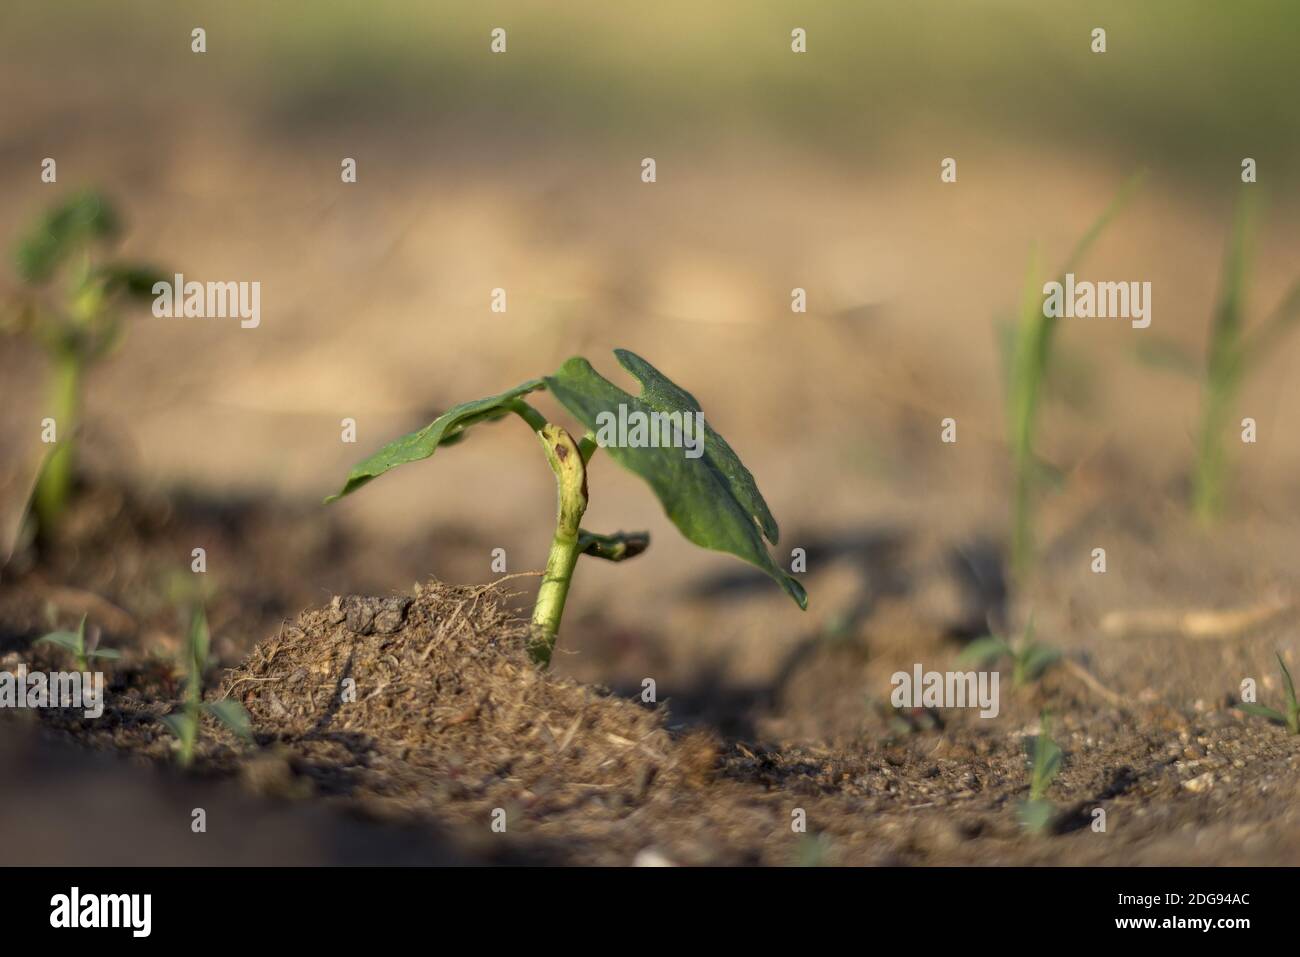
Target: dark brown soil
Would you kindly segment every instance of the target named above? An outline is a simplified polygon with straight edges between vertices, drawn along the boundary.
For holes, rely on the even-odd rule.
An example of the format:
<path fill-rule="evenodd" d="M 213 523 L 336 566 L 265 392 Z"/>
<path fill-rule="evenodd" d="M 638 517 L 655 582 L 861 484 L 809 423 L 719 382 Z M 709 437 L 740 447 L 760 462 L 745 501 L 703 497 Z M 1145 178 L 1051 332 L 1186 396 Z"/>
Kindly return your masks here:
<path fill-rule="evenodd" d="M 967 712 L 894 712 L 862 696 L 888 662 L 851 637 L 830 638 L 806 648 L 758 725 L 791 728 L 790 715 L 802 716 L 806 728 L 787 742 L 721 741 L 708 729 L 675 726 L 668 712 L 536 669 L 525 655 L 526 624 L 509 614 L 500 587 L 430 584 L 410 596 L 338 598 L 276 630 L 212 692 L 241 700 L 252 714 L 258 745 L 247 748 L 215 725 L 206 728 L 196 765 L 199 775 L 232 778 L 273 804 L 320 809 L 406 831 L 462 860 L 574 863 L 792 864 L 1292 863 L 1300 849 L 1295 813 L 1300 746 L 1283 729 L 1244 716 L 1224 700 L 1174 708 L 1153 696 L 1121 698 L 1071 665 L 1056 668 L 1036 685 L 1004 690 L 1001 716 L 984 721 Z M 166 764 L 172 743 L 155 718 L 171 708 L 179 692 L 165 671 L 124 660 L 103 719 L 92 724 L 61 712 L 43 712 L 44 727 L 88 744 Z M 1026 834 L 1017 811 L 1027 792 L 1026 738 L 1037 732 L 1042 710 L 1053 712 L 1053 736 L 1065 753 L 1064 769 L 1049 793 L 1058 815 L 1047 835 Z M 829 745 L 804 732 L 820 714 Z M 1097 808 L 1106 811 L 1106 831 L 1094 830 Z M 945 655 L 939 645 L 909 651 Z M 836 713 L 853 714 L 853 722 L 837 725 Z"/>

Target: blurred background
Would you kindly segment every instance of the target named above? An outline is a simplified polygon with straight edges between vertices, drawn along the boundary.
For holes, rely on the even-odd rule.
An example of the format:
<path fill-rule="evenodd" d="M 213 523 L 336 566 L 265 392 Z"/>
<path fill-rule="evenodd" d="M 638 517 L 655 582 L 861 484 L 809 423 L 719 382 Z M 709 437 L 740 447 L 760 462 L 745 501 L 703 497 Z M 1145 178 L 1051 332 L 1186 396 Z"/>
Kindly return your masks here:
<path fill-rule="evenodd" d="M 1300 7 L 1286 1 L 1044 3 L 1040 0 L 660 3 L 264 2 L 122 3 L 8 0 L 0 7 L 0 234 L 7 242 L 53 201 L 82 185 L 105 189 L 127 219 L 124 252 L 195 279 L 262 282 L 262 325 L 134 317 L 121 348 L 87 383 L 86 469 L 108 483 L 203 501 L 256 500 L 270 521 L 305 529 L 338 522 L 348 536 L 280 558 L 280 536 L 241 525 L 212 565 L 217 583 L 268 563 L 297 590 L 257 611 L 232 609 L 225 629 L 242 648 L 278 615 L 350 590 L 406 590 L 416 577 L 490 581 L 492 548 L 506 548 L 510 573 L 542 567 L 553 522 L 553 482 L 532 435 L 509 421 L 323 510 L 353 463 L 453 403 L 499 392 L 581 353 L 625 385 L 609 350 L 630 347 L 688 389 L 751 468 L 783 529 L 778 560 L 809 547 L 811 608 L 804 616 L 773 588 L 750 588 L 741 564 L 682 541 L 641 483 L 608 460 L 595 462 L 588 527 L 651 530 L 653 547 L 632 565 L 585 564 L 572 591 L 559 668 L 634 687 L 646 670 L 762 686 L 801 640 L 860 621 L 864 604 L 905 593 L 908 620 L 951 631 L 963 616 L 953 583 L 923 584 L 952 550 L 1004 547 L 1010 496 L 997 325 L 1015 308 L 1033 243 L 1051 272 L 1132 173 L 1147 169 L 1146 183 L 1078 270 L 1082 278 L 1152 282 L 1152 328 L 1095 320 L 1064 325 L 1040 451 L 1070 479 L 1044 507 L 1045 536 L 1084 519 L 1124 523 L 1125 508 L 1178 520 L 1200 403 L 1197 382 L 1153 371 L 1134 357 L 1143 335 L 1203 350 L 1243 157 L 1255 158 L 1266 203 L 1249 298 L 1257 314 L 1274 306 L 1296 273 L 1300 124 L 1294 106 Z M 1234 514 L 1253 530 L 1289 517 L 1300 450 L 1298 342 L 1288 340 L 1247 384 L 1242 400 L 1260 423 L 1261 443 L 1239 457 Z M 38 350 L 0 340 L 0 462 L 11 503 L 35 457 L 45 371 Z M 958 419 L 958 443 L 939 443 L 940 419 Z M 58 184 L 40 182 L 42 158 L 58 159 Z M 342 418 L 357 419 L 357 445 L 340 442 Z M 807 289 L 808 313 L 790 312 L 792 288 Z M 342 158 L 357 159 L 357 183 L 340 183 Z M 1107 53 L 1090 52 L 1092 28 L 1107 29 Z M 957 159 L 957 183 L 940 183 L 943 158 Z M 490 311 L 493 288 L 507 289 L 508 313 Z M 642 158 L 657 160 L 657 183 L 640 181 Z M 791 53 L 793 28 L 807 30 L 807 54 Z M 495 27 L 507 30 L 507 53 L 488 50 Z M 207 53 L 190 52 L 193 28 L 206 29 Z"/>

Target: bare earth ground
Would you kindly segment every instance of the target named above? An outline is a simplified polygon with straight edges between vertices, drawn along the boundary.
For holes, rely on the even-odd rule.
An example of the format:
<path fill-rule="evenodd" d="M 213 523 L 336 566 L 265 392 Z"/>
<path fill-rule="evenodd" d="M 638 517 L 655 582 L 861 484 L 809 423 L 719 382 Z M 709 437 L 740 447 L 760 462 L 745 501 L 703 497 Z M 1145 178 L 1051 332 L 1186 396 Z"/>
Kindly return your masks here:
<path fill-rule="evenodd" d="M 170 768 L 170 739 L 157 720 L 179 699 L 181 677 L 156 644 L 108 628 L 104 644 L 127 651 L 112 670 L 108 711 L 98 722 L 56 710 L 18 721 L 47 744 L 8 737 L 10 767 L 44 767 L 35 780 L 7 774 L 4 798 L 22 821 L 48 799 L 40 775 L 55 773 L 79 782 L 101 817 L 113 798 L 115 826 L 144 837 L 134 859 L 173 861 L 189 811 L 180 789 L 215 816 L 247 817 L 267 833 L 242 849 L 190 841 L 193 860 L 633 863 L 1289 863 L 1296 853 L 1296 739 L 1234 709 L 1237 676 L 1257 676 L 1266 702 L 1281 693 L 1267 666 L 1272 647 L 1288 648 L 1289 615 L 1268 603 L 1246 635 L 1196 639 L 1169 633 L 1107 637 L 1091 574 L 1057 569 L 1058 584 L 1032 593 L 1041 636 L 1057 642 L 1094 680 L 1061 666 L 1035 686 L 1004 689 L 1002 713 L 992 721 L 955 711 L 895 714 L 883 704 L 895 669 L 952 667 L 959 641 L 999 592 L 978 579 L 978 548 L 945 555 L 890 544 L 887 576 L 863 574 L 857 616 L 832 632 L 808 635 L 785 653 L 770 685 L 736 683 L 721 666 L 681 685 L 667 678 L 667 706 L 643 706 L 636 686 L 614 695 L 564 676 L 538 673 L 525 659 L 523 622 L 513 622 L 500 587 L 428 584 L 405 596 L 338 599 L 279 627 L 211 692 L 242 700 L 253 715 L 258 747 L 247 749 L 215 726 L 207 729 L 193 783 Z M 1225 573 L 1262 557 L 1267 541 L 1235 554 L 1190 536 L 1169 543 L 1173 567 L 1122 579 L 1136 609 L 1172 574 L 1197 582 L 1203 605 L 1225 607 L 1245 588 L 1265 596 L 1277 582 L 1269 575 Z M 1015 811 L 1028 786 L 1023 741 L 1049 709 L 1066 764 L 1050 795 L 1061 815 L 1049 837 L 1022 834 Z M 30 578 L 0 590 L 0 615 L 39 634 L 43 586 Z M 53 747 L 65 738 L 158 767 L 131 773 Z M 57 668 L 50 652 L 11 638 L 3 667 Z M 1127 528 L 1107 531 L 1112 548 L 1138 554 L 1147 529 L 1132 515 Z M 869 564 L 879 540 L 845 543 L 840 562 Z M 102 859 L 122 859 L 97 825 L 84 844 Z M 1095 807 L 1107 811 L 1106 833 L 1090 829 Z M 789 822 L 802 808 L 809 833 L 793 834 Z M 355 681 L 355 702 L 340 700 L 347 678 Z M 498 808 L 508 824 L 504 835 L 490 828 Z M 15 860 L 43 858 L 20 847 Z"/>
<path fill-rule="evenodd" d="M 1260 420 L 1261 444 L 1235 450 L 1237 489 L 1227 521 L 1209 533 L 1191 529 L 1182 507 L 1197 389 L 1132 362 L 1133 330 L 1082 324 L 1062 330 L 1061 392 L 1048 411 L 1042 451 L 1068 478 L 1043 504 L 1040 562 L 1032 584 L 1007 599 L 1000 572 L 1008 496 L 994 317 L 1014 303 L 1032 238 L 1057 262 L 1130 171 L 1129 164 L 1046 147 L 1010 150 L 971 138 L 961 187 L 936 193 L 931 158 L 947 149 L 924 128 L 855 166 L 779 145 L 725 144 L 681 160 L 652 197 L 632 187 L 635 159 L 520 143 L 485 157 L 448 139 L 375 137 L 357 194 L 322 188 L 307 172 L 322 154 L 330 181 L 338 144 L 285 137 L 209 110 L 165 117 L 165 135 L 130 118 L 78 127 L 18 116 L 21 136 L 50 135 L 127 206 L 131 252 L 198 275 L 256 275 L 265 286 L 262 329 L 142 319 L 89 385 L 87 499 L 61 548 L 41 562 L 21 561 L 0 579 L 0 666 L 52 664 L 30 640 L 87 612 L 126 658 L 111 670 L 110 710 L 100 725 L 58 714 L 5 716 L 0 779 L 0 844 L 13 861 L 43 861 L 54 844 L 16 837 L 59 830 L 61 860 L 633 863 L 1294 863 L 1300 850 L 1295 739 L 1232 708 L 1245 676 L 1277 703 L 1276 649 L 1295 667 L 1296 434 L 1297 342 L 1288 343 L 1247 387 L 1241 411 Z M 712 421 L 750 465 L 782 525 L 781 551 L 808 549 L 811 611 L 800 613 L 726 557 L 696 552 L 675 534 L 646 490 L 606 460 L 593 463 L 591 526 L 651 529 L 654 545 L 631 565 L 580 567 L 552 676 L 520 666 L 515 627 L 481 589 L 479 608 L 455 610 L 488 580 L 491 549 L 506 548 L 512 574 L 541 567 L 554 508 L 550 477 L 530 435 L 505 423 L 328 511 L 315 506 L 361 455 L 453 402 L 500 391 L 582 352 L 606 370 L 616 344 L 641 352 L 699 396 Z M 1209 320 L 1228 198 L 1187 197 L 1177 181 L 1155 179 L 1088 260 L 1090 274 L 1152 278 L 1157 290 L 1153 331 L 1197 347 Z M 900 722 L 885 709 L 894 670 L 945 669 L 990 615 L 1022 626 L 1032 611 L 1039 635 L 1076 665 L 1004 695 L 996 720 L 954 711 Z M 212 727 L 194 777 L 174 771 L 157 717 L 177 702 L 180 611 L 196 594 L 190 548 L 210 553 L 204 586 L 224 675 L 212 677 L 253 711 L 259 748 L 244 753 Z M 35 353 L 3 341 L 0 482 L 7 510 L 22 496 L 44 369 Z M 1014 807 L 1028 789 L 1023 747 L 1046 709 L 1066 760 L 1049 796 L 1063 812 L 1058 834 L 1021 834 Z M 413 597 L 397 632 L 355 635 L 330 607 L 333 596 Z M 1110 614 L 1263 611 L 1249 626 L 1191 638 L 1172 619 L 1116 634 Z M 1293 259 L 1281 208 L 1260 243 L 1259 304 L 1275 301 Z M 9 236 L 47 200 L 34 186 L 0 209 L 0 235 Z M 325 695 L 352 667 L 359 701 L 330 715 Z M 209 842 L 187 831 L 191 807 L 212 809 Z M 508 581 L 505 609 L 523 611 L 530 579 Z M 510 287 L 509 319 L 487 312 L 488 290 Z M 792 286 L 810 288 L 811 314 L 789 315 Z M 937 422 L 956 415 L 960 442 L 942 447 Z M 337 441 L 343 416 L 361 423 L 357 447 Z M 638 703 L 643 678 L 657 681 L 659 711 Z M 284 681 L 305 689 L 287 698 L 250 690 Z M 1088 571 L 1095 546 L 1108 549 L 1107 574 Z M 1089 828 L 1095 807 L 1107 811 L 1106 833 Z M 495 807 L 506 810 L 506 834 L 490 830 Z M 790 830 L 802 807 L 809 833 Z"/>

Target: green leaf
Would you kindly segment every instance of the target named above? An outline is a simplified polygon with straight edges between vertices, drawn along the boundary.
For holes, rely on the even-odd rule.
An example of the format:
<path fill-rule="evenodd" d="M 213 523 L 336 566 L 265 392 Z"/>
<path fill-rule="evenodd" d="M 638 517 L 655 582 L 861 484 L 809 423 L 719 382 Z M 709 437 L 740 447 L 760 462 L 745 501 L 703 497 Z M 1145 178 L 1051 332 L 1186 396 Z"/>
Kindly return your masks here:
<path fill-rule="evenodd" d="M 440 416 L 427 426 L 394 441 L 354 467 L 341 491 L 325 499 L 328 504 L 354 491 L 385 472 L 404 464 L 425 459 L 433 455 L 438 446 L 459 438 L 464 430 L 475 424 L 495 419 L 515 411 L 514 404 L 523 395 L 544 388 L 545 384 L 542 379 L 534 379 L 501 394 L 457 405 Z"/>
<path fill-rule="evenodd" d="M 111 263 L 96 270 L 95 275 L 108 293 L 122 292 L 133 298 L 142 299 L 153 299 L 153 286 L 159 282 L 169 282 L 169 278 L 163 275 L 153 267 L 120 263 Z"/>
<path fill-rule="evenodd" d="M 1020 820 L 1023 827 L 1034 833 L 1040 833 L 1049 828 L 1055 816 L 1055 808 L 1049 801 L 1038 799 L 1032 799 L 1021 803 L 1019 813 Z"/>
<path fill-rule="evenodd" d="M 1249 358 L 1253 360 L 1271 351 L 1278 343 L 1280 339 L 1289 333 L 1300 320 L 1300 281 L 1296 281 L 1290 288 L 1280 304 L 1249 339 L 1247 346 Z"/>
<path fill-rule="evenodd" d="M 88 659 L 118 660 L 121 656 L 119 651 L 111 649 L 97 649 L 87 654 Z"/>
<path fill-rule="evenodd" d="M 247 741 L 252 741 L 253 737 L 249 715 L 240 703 L 229 698 L 206 703 L 202 706 L 206 712 L 212 715 L 239 737 Z"/>
<path fill-rule="evenodd" d="M 1286 695 L 1287 712 L 1294 714 L 1298 709 L 1295 687 L 1290 673 L 1280 653 L 1275 653 L 1284 678 L 1284 684 Z"/>
<path fill-rule="evenodd" d="M 1050 721 L 1045 715 L 1041 720 L 1041 728 L 1040 733 L 1027 742 L 1026 746 L 1032 757 L 1032 766 L 1030 800 L 1035 801 L 1041 799 L 1052 782 L 1059 772 L 1062 759 L 1062 751 L 1050 735 Z"/>
<path fill-rule="evenodd" d="M 730 446 L 705 422 L 701 457 L 688 459 L 682 448 L 607 446 L 605 450 L 616 461 L 649 483 L 669 518 L 688 540 L 702 547 L 735 555 L 767 573 L 804 609 L 808 598 L 800 583 L 783 572 L 770 556 L 764 539 L 776 545 L 780 531 L 751 474 Z M 622 349 L 614 351 L 621 365 L 641 383 L 643 393 L 636 398 L 603 378 L 583 357 L 573 357 L 545 382 L 556 398 L 591 431 L 599 432 L 602 412 L 618 416 L 619 406 L 626 405 L 627 413 L 691 415 L 701 411 L 697 401 L 638 356 Z"/>
<path fill-rule="evenodd" d="M 210 649 L 210 633 L 205 611 L 202 606 L 197 606 L 192 613 L 187 638 L 187 650 L 192 670 L 191 675 L 193 681 L 201 681 L 201 676 L 207 665 Z"/>
<path fill-rule="evenodd" d="M 92 191 L 86 191 L 74 195 L 44 215 L 18 245 L 15 252 L 17 270 L 24 282 L 39 283 L 47 281 L 59 265 L 86 242 L 111 235 L 117 231 L 118 223 L 116 215 L 104 197 Z"/>
<path fill-rule="evenodd" d="M 1220 292 L 1212 324 L 1209 348 L 1209 369 L 1211 378 L 1235 374 L 1240 360 L 1240 346 L 1247 280 L 1252 254 L 1252 228 L 1255 215 L 1255 204 L 1252 191 L 1243 190 L 1235 212 L 1232 229 L 1225 252 Z"/>
<path fill-rule="evenodd" d="M 178 712 L 159 717 L 159 719 L 175 737 L 183 741 L 189 736 L 192 728 L 192 718 L 184 712 Z"/>
<path fill-rule="evenodd" d="M 958 662 L 964 664 L 970 663 L 984 665 L 1006 657 L 1012 657 L 1012 652 L 1009 646 L 1003 639 L 993 636 L 987 636 L 971 641 L 958 656 Z"/>
<path fill-rule="evenodd" d="M 1281 724 L 1285 724 L 1285 719 L 1284 715 L 1275 710 L 1256 703 L 1238 702 L 1237 707 L 1242 711 L 1254 716 L 1263 718 Z"/>
<path fill-rule="evenodd" d="M 83 640 L 78 633 L 67 631 L 57 631 L 45 635 L 37 639 L 35 644 L 50 644 L 73 654 L 82 654 Z"/>
<path fill-rule="evenodd" d="M 1021 666 L 1025 680 L 1034 681 L 1062 656 L 1058 649 L 1045 645 L 1035 644 L 1028 647 L 1023 653 L 1021 660 Z"/>

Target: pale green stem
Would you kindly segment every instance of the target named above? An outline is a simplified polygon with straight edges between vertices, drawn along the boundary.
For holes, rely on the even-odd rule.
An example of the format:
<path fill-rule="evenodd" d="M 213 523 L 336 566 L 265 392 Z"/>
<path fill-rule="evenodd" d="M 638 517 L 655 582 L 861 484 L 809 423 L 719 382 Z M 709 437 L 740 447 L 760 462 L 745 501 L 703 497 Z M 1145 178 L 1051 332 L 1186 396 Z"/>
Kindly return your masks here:
<path fill-rule="evenodd" d="M 33 503 L 40 535 L 46 538 L 52 533 L 64 510 L 71 489 L 74 465 L 74 436 L 78 423 L 82 366 L 80 358 L 73 353 L 59 354 L 55 360 L 50 391 L 50 413 L 55 423 L 56 446 L 44 465 L 34 493 Z"/>
<path fill-rule="evenodd" d="M 547 423 L 537 432 L 557 481 L 557 521 L 555 533 L 532 617 L 532 635 L 529 648 L 533 660 L 544 667 L 549 664 L 556 640 L 574 568 L 581 553 L 580 538 L 580 523 L 587 506 L 586 472 L 583 453 L 565 429 Z"/>

